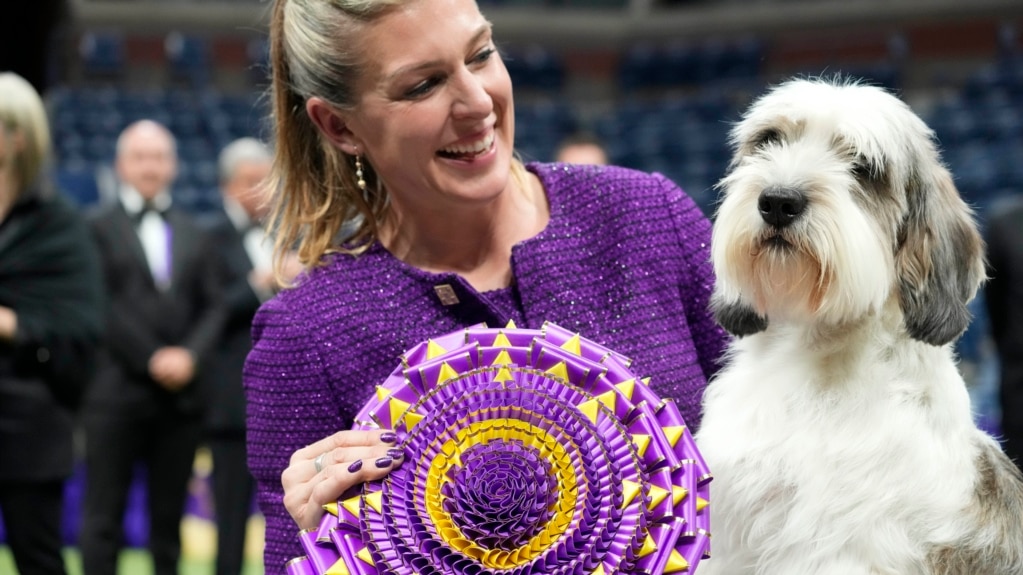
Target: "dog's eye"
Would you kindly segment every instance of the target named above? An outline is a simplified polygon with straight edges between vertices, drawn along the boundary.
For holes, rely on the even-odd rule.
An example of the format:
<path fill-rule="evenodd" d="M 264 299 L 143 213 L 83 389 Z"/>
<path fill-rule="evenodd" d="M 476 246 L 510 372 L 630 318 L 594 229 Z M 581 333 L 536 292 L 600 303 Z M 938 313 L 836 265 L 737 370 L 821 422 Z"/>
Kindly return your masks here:
<path fill-rule="evenodd" d="M 855 177 L 860 180 L 866 180 L 871 178 L 875 173 L 870 163 L 863 158 L 859 158 L 853 165 L 852 172 Z"/>
<path fill-rule="evenodd" d="M 753 141 L 754 148 L 761 148 L 771 144 L 778 144 L 781 140 L 781 133 L 773 129 L 768 129 L 758 134 L 756 138 Z"/>

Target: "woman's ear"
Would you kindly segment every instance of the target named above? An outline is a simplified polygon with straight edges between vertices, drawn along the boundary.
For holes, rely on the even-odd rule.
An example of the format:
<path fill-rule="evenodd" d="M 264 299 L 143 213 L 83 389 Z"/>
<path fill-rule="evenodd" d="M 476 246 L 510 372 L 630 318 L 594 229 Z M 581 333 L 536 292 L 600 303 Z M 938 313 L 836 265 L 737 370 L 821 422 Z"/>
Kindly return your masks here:
<path fill-rule="evenodd" d="M 335 108 L 319 97 L 313 97 L 306 100 L 306 112 L 313 123 L 324 137 L 343 152 L 350 155 L 357 155 L 360 146 L 356 137 L 349 128 L 345 119 Z"/>

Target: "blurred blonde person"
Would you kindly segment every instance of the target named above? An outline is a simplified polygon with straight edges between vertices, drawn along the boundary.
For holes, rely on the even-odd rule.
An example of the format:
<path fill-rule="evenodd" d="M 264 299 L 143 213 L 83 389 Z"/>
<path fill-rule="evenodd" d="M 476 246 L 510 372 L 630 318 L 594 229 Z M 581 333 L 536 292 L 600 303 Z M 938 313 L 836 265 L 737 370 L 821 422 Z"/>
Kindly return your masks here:
<path fill-rule="evenodd" d="M 0 506 L 17 569 L 23 574 L 64 575 L 61 527 L 64 480 L 71 474 L 73 462 L 72 436 L 74 410 L 88 380 L 101 332 L 102 293 L 99 262 L 85 225 L 74 207 L 52 188 L 43 173 L 50 154 L 49 128 L 43 104 L 35 89 L 21 77 L 11 73 L 0 73 Z"/>

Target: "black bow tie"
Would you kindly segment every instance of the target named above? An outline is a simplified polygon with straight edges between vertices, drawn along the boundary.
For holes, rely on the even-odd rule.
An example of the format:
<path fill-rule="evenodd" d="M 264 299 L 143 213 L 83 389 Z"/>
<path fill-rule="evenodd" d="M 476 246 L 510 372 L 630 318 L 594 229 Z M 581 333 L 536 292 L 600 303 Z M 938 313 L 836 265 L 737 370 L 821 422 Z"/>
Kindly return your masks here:
<path fill-rule="evenodd" d="M 152 201 L 146 201 L 138 212 L 133 215 L 133 222 L 136 227 L 140 225 L 142 221 L 148 213 L 154 213 L 162 217 L 165 210 L 158 208 Z"/>

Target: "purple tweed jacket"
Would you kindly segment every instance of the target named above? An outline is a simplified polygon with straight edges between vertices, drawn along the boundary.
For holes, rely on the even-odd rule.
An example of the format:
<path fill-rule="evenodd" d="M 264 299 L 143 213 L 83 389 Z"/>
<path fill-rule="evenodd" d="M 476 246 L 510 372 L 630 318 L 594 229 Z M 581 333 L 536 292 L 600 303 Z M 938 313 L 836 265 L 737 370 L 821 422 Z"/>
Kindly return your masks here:
<path fill-rule="evenodd" d="M 635 372 L 653 379 L 650 384 L 661 396 L 675 399 L 690 428 L 699 425 L 702 393 L 724 349 L 727 337 L 713 321 L 707 306 L 714 278 L 709 260 L 710 224 L 695 203 L 667 178 L 614 167 L 532 164 L 527 167 L 541 178 L 550 204 L 550 223 L 540 234 L 513 247 L 512 266 L 521 306 L 518 327 L 537 328 L 549 320 L 632 358 Z M 253 320 L 253 347 L 243 374 L 247 393 L 249 465 L 259 485 L 259 502 L 266 519 L 265 574 L 282 575 L 286 561 L 303 554 L 297 539 L 298 529 L 282 504 L 281 474 L 294 451 L 351 425 L 353 416 L 399 362 L 399 356 L 416 343 L 476 323 L 505 326 L 510 316 L 494 297 L 477 292 L 456 274 L 434 274 L 408 266 L 377 244 L 358 257 L 338 255 L 299 284 L 266 303 Z M 459 302 L 446 306 L 439 296 L 441 292 L 453 293 Z"/>

